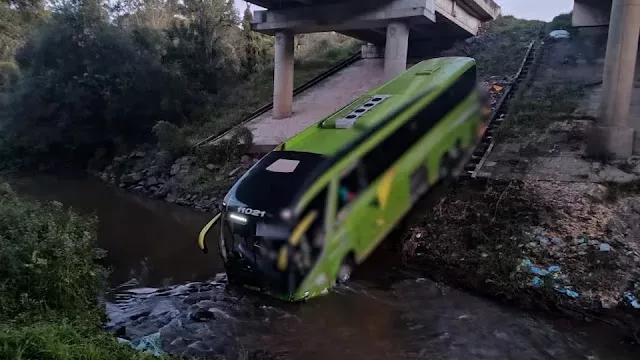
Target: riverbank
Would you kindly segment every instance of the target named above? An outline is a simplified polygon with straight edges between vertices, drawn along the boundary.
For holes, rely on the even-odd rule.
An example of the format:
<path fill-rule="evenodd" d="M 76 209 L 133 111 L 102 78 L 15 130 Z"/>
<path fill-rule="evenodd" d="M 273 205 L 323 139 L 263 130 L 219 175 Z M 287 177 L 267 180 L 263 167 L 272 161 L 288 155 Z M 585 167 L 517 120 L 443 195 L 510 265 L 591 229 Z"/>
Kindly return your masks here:
<path fill-rule="evenodd" d="M 96 235 L 95 229 L 97 218 L 81 217 L 58 202 L 43 203 L 23 200 L 4 182 L 0 186 L 0 271 L 0 359 L 78 359 L 82 358 L 109 359 L 154 359 L 151 354 L 139 352 L 126 345 L 119 344 L 113 336 L 101 328 L 106 315 L 104 307 L 98 300 L 104 290 L 106 271 L 102 266 L 95 264 L 105 255 L 95 247 Z"/>
<path fill-rule="evenodd" d="M 509 114 L 496 133 L 494 145 L 476 179 L 463 181 L 449 191 L 438 206 L 416 217 L 414 224 L 406 233 L 402 248 L 406 265 L 428 272 L 431 277 L 523 306 L 570 314 L 580 318 L 597 319 L 637 329 L 640 324 L 640 216 L 640 163 L 638 158 L 616 161 L 585 157 L 586 136 L 595 119 L 607 33 L 586 33 L 576 33 L 570 40 L 546 41 L 537 71 L 513 99 Z"/>

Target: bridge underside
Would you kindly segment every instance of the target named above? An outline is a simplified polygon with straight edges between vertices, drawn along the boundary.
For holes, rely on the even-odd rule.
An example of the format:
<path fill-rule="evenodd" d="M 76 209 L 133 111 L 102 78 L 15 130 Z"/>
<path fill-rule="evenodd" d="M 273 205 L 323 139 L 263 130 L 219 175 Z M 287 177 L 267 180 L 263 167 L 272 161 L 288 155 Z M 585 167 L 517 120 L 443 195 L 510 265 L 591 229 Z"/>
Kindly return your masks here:
<path fill-rule="evenodd" d="M 500 14 L 500 7 L 492 0 L 349 0 L 345 1 L 331 0 L 248 0 L 252 3 L 268 9 L 254 12 L 252 27 L 254 31 L 275 36 L 274 108 L 273 113 L 274 118 L 284 118 L 292 116 L 293 72 L 293 34 L 334 31 L 355 38 L 375 46 L 380 54 L 384 53 L 385 64 L 384 71 L 386 79 L 391 79 L 406 69 L 407 58 L 425 56 L 450 45 L 457 40 L 476 35 L 482 22 L 494 19 Z"/>

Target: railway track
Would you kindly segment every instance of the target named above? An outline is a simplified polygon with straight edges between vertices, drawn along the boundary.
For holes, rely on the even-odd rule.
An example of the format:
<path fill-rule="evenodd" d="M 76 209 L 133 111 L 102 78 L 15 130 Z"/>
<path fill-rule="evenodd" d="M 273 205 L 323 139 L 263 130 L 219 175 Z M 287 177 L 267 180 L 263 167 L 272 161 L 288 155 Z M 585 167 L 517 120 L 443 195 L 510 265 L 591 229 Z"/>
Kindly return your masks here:
<path fill-rule="evenodd" d="M 530 43 L 518 71 L 515 76 L 513 81 L 505 87 L 504 91 L 497 103 L 489 118 L 486 129 L 482 137 L 465 166 L 459 177 L 460 180 L 474 179 L 478 177 L 481 169 L 494 147 L 495 143 L 494 136 L 498 128 L 506 118 L 509 110 L 510 102 L 517 93 L 518 89 L 523 86 L 531 73 L 535 70 L 538 60 L 545 50 L 541 45 L 545 32 L 543 27 L 540 32 L 539 38 Z"/>

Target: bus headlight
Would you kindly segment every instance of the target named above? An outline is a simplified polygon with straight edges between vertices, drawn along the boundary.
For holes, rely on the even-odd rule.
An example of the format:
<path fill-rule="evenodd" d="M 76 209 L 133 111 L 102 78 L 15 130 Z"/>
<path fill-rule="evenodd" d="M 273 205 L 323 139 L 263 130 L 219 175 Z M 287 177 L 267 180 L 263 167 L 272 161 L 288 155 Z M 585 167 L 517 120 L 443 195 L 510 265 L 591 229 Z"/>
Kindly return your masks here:
<path fill-rule="evenodd" d="M 243 225 L 247 223 L 247 218 L 241 215 L 232 213 L 230 214 L 229 215 L 229 219 L 235 222 Z"/>

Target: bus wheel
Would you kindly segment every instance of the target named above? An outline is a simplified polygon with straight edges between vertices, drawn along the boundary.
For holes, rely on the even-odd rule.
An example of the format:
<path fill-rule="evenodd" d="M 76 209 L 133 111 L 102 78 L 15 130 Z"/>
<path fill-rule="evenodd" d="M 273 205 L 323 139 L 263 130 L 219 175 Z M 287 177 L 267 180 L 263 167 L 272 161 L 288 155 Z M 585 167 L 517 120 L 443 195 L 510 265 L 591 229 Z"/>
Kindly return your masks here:
<path fill-rule="evenodd" d="M 344 259 L 338 271 L 337 280 L 338 283 L 343 283 L 349 280 L 353 271 L 355 267 L 355 262 L 353 259 L 353 254 L 351 253 L 344 257 Z"/>

